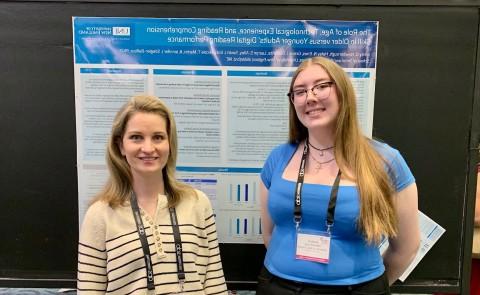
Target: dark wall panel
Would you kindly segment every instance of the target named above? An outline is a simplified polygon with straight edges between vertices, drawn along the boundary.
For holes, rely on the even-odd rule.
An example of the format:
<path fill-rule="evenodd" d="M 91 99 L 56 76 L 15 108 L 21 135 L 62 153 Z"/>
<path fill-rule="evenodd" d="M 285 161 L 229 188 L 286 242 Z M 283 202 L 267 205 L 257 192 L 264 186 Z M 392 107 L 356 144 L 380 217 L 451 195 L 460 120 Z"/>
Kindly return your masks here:
<path fill-rule="evenodd" d="M 65 279 L 57 285 L 74 285 L 76 262 L 78 226 L 74 85 L 71 16 L 86 16 L 241 18 L 351 20 L 376 20 L 380 22 L 374 122 L 374 136 L 384 140 L 400 150 L 413 170 L 419 190 L 420 209 L 444 227 L 447 232 L 411 275 L 406 284 L 396 287 L 400 291 L 459 290 L 464 249 L 465 212 L 467 176 L 475 172 L 468 169 L 471 130 L 478 132 L 479 126 L 471 126 L 474 94 L 478 23 L 478 7 L 366 6 L 298 5 L 146 4 L 59 2 L 18 2 L 0 1 L 0 87 L 1 91 L 0 130 L 2 137 L 0 148 L 0 218 L 2 241 L 0 245 L 0 278 L 26 278 L 29 285 L 49 285 L 48 279 Z M 235 286 L 252 287 L 265 252 L 262 245 L 226 245 L 220 247 L 227 280 L 240 283 Z M 1 279 L 0 284 L 16 284 Z"/>

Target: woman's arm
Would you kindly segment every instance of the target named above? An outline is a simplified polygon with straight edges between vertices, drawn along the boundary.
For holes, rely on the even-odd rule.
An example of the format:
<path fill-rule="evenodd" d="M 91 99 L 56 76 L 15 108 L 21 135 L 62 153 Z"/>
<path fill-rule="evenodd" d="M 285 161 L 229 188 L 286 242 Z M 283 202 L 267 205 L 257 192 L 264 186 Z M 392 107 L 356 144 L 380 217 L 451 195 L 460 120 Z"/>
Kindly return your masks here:
<path fill-rule="evenodd" d="M 204 290 L 204 294 L 214 294 L 221 295 L 219 294 L 227 295 L 227 287 L 225 281 L 221 259 L 219 249 L 219 245 L 217 236 L 216 225 L 214 216 L 212 208 L 208 207 L 206 211 L 206 215 L 208 216 L 205 220 L 206 230 L 208 242 L 208 261 L 206 269 L 205 279 L 203 283 Z"/>
<path fill-rule="evenodd" d="M 396 237 L 389 239 L 389 246 L 384 254 L 383 258 L 387 276 L 390 284 L 393 284 L 402 274 L 416 255 L 420 242 L 420 234 L 418 218 L 418 196 L 416 184 L 413 183 L 408 186 L 393 196 L 398 222 L 398 233 Z"/>
<path fill-rule="evenodd" d="M 78 294 L 89 294 L 101 295 L 106 294 L 107 282 L 107 255 L 105 237 L 105 224 L 101 214 L 106 205 L 97 201 L 88 209 L 84 218 L 79 238 L 78 255 L 77 290 Z"/>
<path fill-rule="evenodd" d="M 261 216 L 262 234 L 264 242 L 265 247 L 269 248 L 268 247 L 270 240 L 273 228 L 273 224 L 269 214 L 268 211 L 268 196 L 269 192 L 265 185 L 264 185 L 263 181 L 260 181 L 260 194 Z"/>

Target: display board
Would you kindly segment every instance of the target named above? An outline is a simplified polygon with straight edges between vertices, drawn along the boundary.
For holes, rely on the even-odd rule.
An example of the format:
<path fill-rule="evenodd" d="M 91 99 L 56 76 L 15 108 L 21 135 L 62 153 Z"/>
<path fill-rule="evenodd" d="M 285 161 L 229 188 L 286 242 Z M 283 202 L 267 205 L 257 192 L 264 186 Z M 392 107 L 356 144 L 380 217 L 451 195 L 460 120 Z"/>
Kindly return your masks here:
<path fill-rule="evenodd" d="M 412 6 L 336 5 L 308 3 L 262 4 L 258 2 L 229 4 L 148 3 L 35 2 L 0 1 L 0 87 L 2 91 L 2 106 L 0 110 L 0 132 L 3 136 L 0 155 L 0 221 L 3 240 L 0 244 L 0 286 L 48 286 L 69 287 L 75 286 L 78 231 L 78 198 L 73 51 L 72 44 L 72 16 L 187 18 L 342 20 L 379 21 L 373 134 L 401 151 L 417 180 L 420 209 L 444 228 L 446 232 L 405 281 L 394 286 L 394 292 L 461 292 L 466 288 L 470 255 L 474 186 L 474 163 L 480 134 L 478 93 L 476 85 L 479 14 L 476 6 L 455 7 L 454 3 L 443 6 Z M 220 245 L 225 274 L 230 288 L 253 289 L 265 250 L 262 245 L 232 243 Z"/>
<path fill-rule="evenodd" d="M 216 218 L 219 243 L 263 244 L 261 232 L 259 174 L 266 158 L 274 147 L 287 141 L 289 101 L 286 95 L 294 71 L 304 58 L 326 56 L 338 62 L 348 74 L 356 91 L 358 120 L 363 133 L 370 137 L 372 133 L 378 27 L 377 21 L 258 20 L 240 19 L 73 17 L 74 58 L 79 206 L 80 225 L 91 198 L 107 180 L 108 171 L 105 159 L 106 147 L 115 112 L 135 94 L 144 93 L 152 94 L 162 99 L 174 114 L 179 145 L 175 177 L 204 192 L 209 196 Z"/>

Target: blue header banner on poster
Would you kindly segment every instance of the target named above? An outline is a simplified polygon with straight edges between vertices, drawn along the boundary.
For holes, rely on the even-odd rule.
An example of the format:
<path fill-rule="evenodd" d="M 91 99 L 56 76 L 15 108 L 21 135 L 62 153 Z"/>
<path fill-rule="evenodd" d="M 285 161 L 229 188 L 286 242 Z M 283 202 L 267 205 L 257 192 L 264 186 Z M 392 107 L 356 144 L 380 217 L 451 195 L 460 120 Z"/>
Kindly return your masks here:
<path fill-rule="evenodd" d="M 81 68 L 79 73 L 89 74 L 87 73 L 94 74 L 148 74 L 148 70 L 146 69 L 126 69 L 106 68 Z"/>
<path fill-rule="evenodd" d="M 208 76 L 221 76 L 223 72 L 216 70 L 181 70 L 161 69 L 156 69 L 152 72 L 156 75 L 187 75 Z"/>
<path fill-rule="evenodd" d="M 259 173 L 261 172 L 261 168 L 253 168 L 231 167 L 204 167 L 184 166 L 177 166 L 176 169 L 177 171 L 188 172 L 203 172 L 210 173 L 214 172 L 219 173 Z"/>
<path fill-rule="evenodd" d="M 327 56 L 346 68 L 375 68 L 378 30 L 378 21 L 322 21 L 298 20 L 177 19 L 139 18 L 105 18 L 73 17 L 75 56 L 75 64 L 143 64 L 209 66 L 257 66 L 296 67 L 303 59 L 315 56 Z"/>
<path fill-rule="evenodd" d="M 227 74 L 229 76 L 241 76 L 252 77 L 250 76 L 259 77 L 291 77 L 293 76 L 293 72 L 278 71 L 228 71 Z"/>

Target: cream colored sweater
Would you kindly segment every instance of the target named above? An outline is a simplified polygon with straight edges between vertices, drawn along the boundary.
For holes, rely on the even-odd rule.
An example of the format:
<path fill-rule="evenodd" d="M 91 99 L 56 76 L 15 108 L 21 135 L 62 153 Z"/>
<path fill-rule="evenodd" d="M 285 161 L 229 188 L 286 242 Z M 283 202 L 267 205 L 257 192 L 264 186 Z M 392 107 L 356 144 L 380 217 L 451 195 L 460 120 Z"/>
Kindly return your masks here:
<path fill-rule="evenodd" d="M 107 204 L 103 202 L 96 202 L 88 210 L 84 219 L 79 238 L 78 271 L 78 278 L 77 285 L 79 294 L 168 294 L 179 291 L 176 261 L 174 247 L 174 241 L 166 196 L 159 196 L 156 214 L 152 219 L 142 211 L 142 217 L 149 244 L 154 273 L 155 291 L 147 291 L 146 269 L 141 245 L 129 201 L 125 206 L 113 209 Z M 181 236 L 186 277 L 184 288 L 185 294 L 227 294 L 227 290 L 220 257 L 215 221 L 210 201 L 203 192 L 197 191 L 198 197 L 190 196 L 184 197 L 176 207 L 177 215 Z"/>

